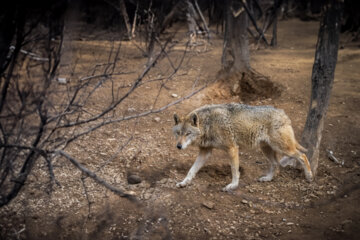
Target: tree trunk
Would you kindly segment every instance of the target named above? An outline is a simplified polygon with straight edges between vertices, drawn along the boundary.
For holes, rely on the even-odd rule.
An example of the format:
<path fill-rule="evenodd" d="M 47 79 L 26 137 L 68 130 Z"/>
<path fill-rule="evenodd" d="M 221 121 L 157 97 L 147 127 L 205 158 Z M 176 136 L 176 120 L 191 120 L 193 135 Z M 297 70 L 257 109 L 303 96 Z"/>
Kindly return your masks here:
<path fill-rule="evenodd" d="M 282 3 L 282 0 L 274 0 L 273 11 L 273 34 L 271 42 L 271 46 L 277 46 L 277 24 L 278 12 L 280 7 Z"/>
<path fill-rule="evenodd" d="M 247 30 L 248 24 L 248 18 L 247 14 L 244 9 L 242 3 L 232 0 L 226 0 L 226 6 L 224 45 L 222 60 L 223 69 L 227 69 L 233 72 L 247 72 L 250 68 L 250 62 L 248 40 Z"/>
<path fill-rule="evenodd" d="M 255 71 L 250 65 L 250 58 L 248 38 L 247 34 L 249 10 L 247 10 L 246 5 L 251 5 L 251 0 L 245 1 L 227 0 L 225 6 L 225 26 L 224 45 L 222 59 L 222 65 L 223 69 L 219 72 L 218 77 L 222 78 L 230 86 L 230 90 L 233 95 L 238 95 L 242 101 L 247 102 L 257 99 L 275 98 L 281 95 L 283 87 L 279 84 L 271 82 L 269 78 Z"/>
<path fill-rule="evenodd" d="M 333 84 L 335 68 L 337 60 L 339 39 L 339 34 L 341 23 L 342 1 L 338 0 L 329 0 L 328 3 L 323 5 L 324 15 L 321 22 L 318 37 L 312 75 L 312 85 L 310 106 L 304 130 L 302 135 L 301 144 L 308 149 L 307 156 L 310 161 L 313 173 L 316 174 L 319 156 L 319 147 L 321 140 L 323 127 L 331 91 Z"/>
<path fill-rule="evenodd" d="M 123 16 L 125 24 L 127 31 L 128 38 L 131 40 L 132 39 L 131 28 L 130 21 L 127 13 L 126 6 L 124 0 L 120 0 L 119 3 L 121 13 Z"/>
<path fill-rule="evenodd" d="M 197 24 L 196 22 L 197 14 L 193 5 L 190 1 L 186 1 L 187 3 L 187 12 L 186 14 L 188 25 L 190 40 L 190 44 L 192 44 L 196 42 L 197 32 Z"/>
<path fill-rule="evenodd" d="M 7 56 L 9 52 L 9 48 L 11 44 L 11 42 L 15 34 L 16 27 L 14 19 L 15 17 L 15 7 L 11 3 L 9 8 L 4 7 L 0 12 L 0 75 L 5 71 L 6 67 L 7 60 Z"/>

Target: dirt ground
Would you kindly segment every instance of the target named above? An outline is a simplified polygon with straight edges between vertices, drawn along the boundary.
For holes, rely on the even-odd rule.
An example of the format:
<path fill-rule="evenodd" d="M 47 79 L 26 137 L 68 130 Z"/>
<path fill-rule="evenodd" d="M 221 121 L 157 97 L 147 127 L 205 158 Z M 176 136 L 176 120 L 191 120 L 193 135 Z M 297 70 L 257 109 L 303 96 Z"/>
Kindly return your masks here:
<path fill-rule="evenodd" d="M 360 233 L 360 126 L 360 43 L 349 41 L 350 35 L 342 36 L 331 100 L 326 119 L 321 147 L 318 174 L 314 182 L 306 182 L 303 173 L 296 169 L 286 168 L 271 182 L 262 183 L 256 180 L 269 168 L 265 158 L 259 151 L 240 151 L 241 178 L 239 188 L 231 194 L 220 191 L 232 179 L 226 153 L 215 151 L 210 160 L 198 174 L 190 186 L 178 190 L 174 185 L 183 179 L 196 157 L 197 149 L 177 150 L 171 131 L 173 124 L 173 113 L 184 114 L 204 104 L 215 103 L 240 102 L 239 97 L 230 95 L 227 89 L 212 85 L 191 98 L 160 113 L 147 116 L 140 119 L 116 124 L 103 128 L 71 145 L 67 151 L 87 167 L 94 170 L 103 163 L 108 162 L 97 174 L 115 186 L 132 192 L 140 199 L 141 205 L 137 205 L 112 193 L 89 179 L 81 180 L 82 174 L 65 159 L 57 158 L 54 162 L 54 173 L 61 186 L 55 186 L 51 193 L 46 192 L 48 176 L 46 163 L 39 160 L 19 196 L 0 210 L 0 239 L 229 239 L 359 239 Z M 310 96 L 311 74 L 319 24 L 293 19 L 279 22 L 278 48 L 267 48 L 251 45 L 251 67 L 284 87 L 281 96 L 276 98 L 261 98 L 248 102 L 253 105 L 271 105 L 284 109 L 291 119 L 296 135 L 299 140 L 306 118 Z M 191 92 L 193 88 L 214 80 L 219 69 L 222 50 L 222 39 L 214 34 L 211 45 L 199 45 L 188 51 L 183 64 L 178 73 L 163 88 L 155 106 L 163 106 Z M 103 34 L 95 31 L 83 37 L 66 39 L 64 60 L 59 74 L 67 78 L 72 63 L 77 62 L 77 74 L 84 77 L 96 62 L 102 60 L 114 43 L 100 38 Z M 131 83 L 142 70 L 146 60 L 136 46 L 129 42 L 121 42 L 119 71 L 127 72 L 115 78 L 122 83 Z M 143 85 L 122 104 L 120 109 L 125 115 L 144 111 L 152 105 L 162 81 L 150 81 Z M 165 60 L 148 74 L 146 81 L 166 75 L 171 69 Z M 185 30 L 178 33 L 178 42 L 171 56 L 180 58 L 186 39 Z M 103 90 L 97 94 L 94 109 L 106 104 L 110 87 L 104 86 Z M 112 161 L 106 162 L 131 135 L 133 140 Z M 326 154 L 327 149 L 345 164 L 340 166 L 329 160 Z M 142 181 L 138 184 L 128 184 L 127 177 L 132 174 L 139 176 Z"/>

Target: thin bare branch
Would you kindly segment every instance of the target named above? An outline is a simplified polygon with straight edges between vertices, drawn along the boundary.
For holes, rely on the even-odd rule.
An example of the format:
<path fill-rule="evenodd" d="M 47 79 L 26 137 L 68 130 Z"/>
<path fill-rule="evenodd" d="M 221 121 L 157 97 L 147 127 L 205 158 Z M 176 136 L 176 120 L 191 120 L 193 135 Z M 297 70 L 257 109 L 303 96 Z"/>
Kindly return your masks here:
<path fill-rule="evenodd" d="M 111 185 L 103 179 L 99 177 L 93 172 L 88 169 L 67 153 L 61 150 L 59 150 L 54 152 L 54 153 L 62 156 L 69 160 L 73 165 L 86 175 L 91 178 L 99 184 L 103 186 L 118 195 L 118 196 L 126 198 L 134 202 L 138 202 L 137 198 L 134 195 L 127 193 L 124 191 Z"/>
<path fill-rule="evenodd" d="M 107 125 L 119 122 L 126 121 L 142 117 L 149 116 L 147 115 L 158 113 L 163 111 L 174 105 L 175 105 L 185 100 L 190 98 L 207 87 L 209 85 L 207 84 L 196 90 L 192 92 L 186 96 L 179 99 L 168 104 L 157 109 L 153 109 L 143 112 L 142 113 L 118 118 L 105 120 L 91 127 L 84 131 L 77 134 L 70 138 L 63 144 L 63 148 L 64 148 L 69 144 L 80 137 L 85 135 L 98 129 Z M 60 144 L 56 147 L 60 147 L 61 144 Z"/>

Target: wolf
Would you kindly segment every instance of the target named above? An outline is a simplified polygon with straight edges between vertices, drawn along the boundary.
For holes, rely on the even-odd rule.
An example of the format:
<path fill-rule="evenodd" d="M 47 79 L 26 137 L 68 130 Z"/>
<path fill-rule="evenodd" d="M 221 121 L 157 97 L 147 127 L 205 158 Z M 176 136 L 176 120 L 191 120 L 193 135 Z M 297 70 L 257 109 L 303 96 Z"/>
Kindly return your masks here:
<path fill-rule="evenodd" d="M 240 174 L 239 169 L 239 149 L 252 149 L 260 148 L 270 163 L 270 168 L 267 174 L 259 178 L 259 181 L 271 181 L 279 170 L 279 164 L 282 160 L 295 159 L 300 163 L 304 170 L 307 181 L 313 181 L 313 174 L 308 160 L 305 154 L 306 150 L 296 141 L 290 119 L 282 109 L 278 109 L 271 106 L 253 106 L 235 103 L 227 103 L 229 104 L 206 105 L 194 110 L 187 115 L 182 117 L 174 114 L 175 125 L 172 130 L 176 138 L 176 147 L 179 149 L 186 149 L 190 144 L 199 147 L 199 153 L 195 161 L 184 180 L 178 183 L 176 187 L 184 187 L 190 183 L 197 173 L 206 162 L 214 148 L 224 150 L 229 154 L 232 177 L 231 183 L 224 187 L 222 191 L 232 191 L 238 187 Z M 279 156 L 284 156 L 280 161 Z"/>

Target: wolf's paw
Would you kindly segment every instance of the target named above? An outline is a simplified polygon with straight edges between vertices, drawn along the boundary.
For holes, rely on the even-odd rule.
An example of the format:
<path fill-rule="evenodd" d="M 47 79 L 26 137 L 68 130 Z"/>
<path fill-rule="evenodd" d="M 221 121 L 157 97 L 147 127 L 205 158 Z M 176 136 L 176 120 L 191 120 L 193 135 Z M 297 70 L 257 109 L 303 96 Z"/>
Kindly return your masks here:
<path fill-rule="evenodd" d="M 263 182 L 267 182 L 272 181 L 273 177 L 274 176 L 267 175 L 260 177 L 258 180 L 258 181 Z"/>
<path fill-rule="evenodd" d="M 178 188 L 182 188 L 186 186 L 191 182 L 187 180 L 183 180 L 183 181 L 176 184 L 177 189 Z"/>
<path fill-rule="evenodd" d="M 313 176 L 312 172 L 307 172 L 309 173 L 305 173 L 306 179 L 308 182 L 312 182 L 313 180 Z"/>
<path fill-rule="evenodd" d="M 227 186 L 222 189 L 222 191 L 227 192 L 235 190 L 238 186 L 238 184 L 236 183 L 231 183 L 227 185 Z"/>

